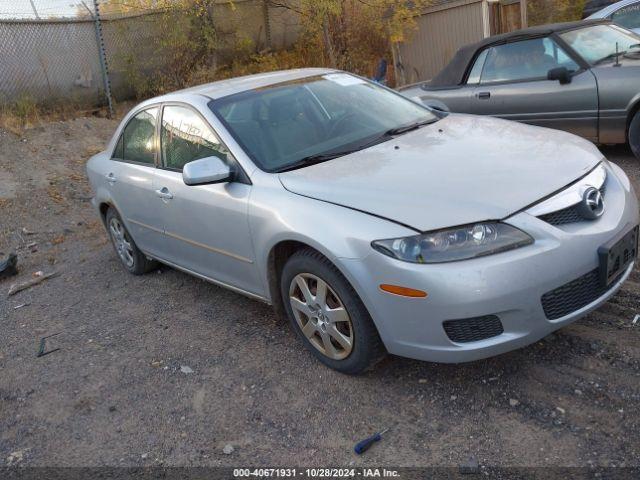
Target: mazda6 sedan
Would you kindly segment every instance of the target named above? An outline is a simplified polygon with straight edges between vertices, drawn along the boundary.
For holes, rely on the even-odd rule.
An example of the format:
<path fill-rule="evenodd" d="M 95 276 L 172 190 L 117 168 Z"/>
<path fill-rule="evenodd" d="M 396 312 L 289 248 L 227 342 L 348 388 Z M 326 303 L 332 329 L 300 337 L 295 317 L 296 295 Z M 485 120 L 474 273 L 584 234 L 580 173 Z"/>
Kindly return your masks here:
<path fill-rule="evenodd" d="M 566 131 L 600 144 L 629 144 L 636 157 L 640 159 L 640 36 L 606 20 L 586 21 L 540 26 L 491 37 L 460 49 L 452 60 L 433 80 L 402 88 L 402 94 L 414 100 L 440 110 L 493 116 Z"/>
<path fill-rule="evenodd" d="M 290 323 L 304 345 L 324 364 L 345 373 L 359 373 L 389 353 L 434 362 L 464 362 L 491 356 L 530 344 L 598 307 L 617 291 L 633 269 L 637 253 L 639 213 L 635 194 L 627 176 L 587 141 L 566 133 L 493 118 L 435 112 L 373 82 L 338 70 L 303 69 L 232 79 L 177 92 L 142 102 L 125 117 L 105 151 L 89 159 L 88 173 L 95 195 L 93 200 L 124 268 L 135 275 L 150 271 L 159 262 L 273 305 Z"/>

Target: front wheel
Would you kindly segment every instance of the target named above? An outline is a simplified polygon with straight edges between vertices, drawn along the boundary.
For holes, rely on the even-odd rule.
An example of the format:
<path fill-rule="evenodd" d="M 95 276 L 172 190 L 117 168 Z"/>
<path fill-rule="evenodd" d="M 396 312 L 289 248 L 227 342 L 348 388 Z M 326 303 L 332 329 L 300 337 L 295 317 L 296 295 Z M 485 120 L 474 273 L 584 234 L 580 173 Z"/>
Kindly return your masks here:
<path fill-rule="evenodd" d="M 636 158 L 640 160 L 640 111 L 635 114 L 630 124 L 628 134 L 629 144 L 631 149 Z"/>
<path fill-rule="evenodd" d="M 353 288 L 335 266 L 319 253 L 310 249 L 304 249 L 294 254 L 286 263 L 281 278 L 281 293 L 290 322 L 301 340 L 316 358 L 329 367 L 346 374 L 358 374 L 371 367 L 381 359 L 386 352 L 371 318 L 362 302 Z"/>

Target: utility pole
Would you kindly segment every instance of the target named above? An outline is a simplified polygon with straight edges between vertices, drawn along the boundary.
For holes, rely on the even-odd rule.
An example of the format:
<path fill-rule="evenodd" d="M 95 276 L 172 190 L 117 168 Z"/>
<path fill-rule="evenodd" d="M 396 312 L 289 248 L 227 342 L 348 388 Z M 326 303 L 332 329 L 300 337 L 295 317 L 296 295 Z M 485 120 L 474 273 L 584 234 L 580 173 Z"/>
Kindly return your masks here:
<path fill-rule="evenodd" d="M 94 21 L 96 35 L 96 39 L 98 50 L 105 94 L 107 100 L 109 112 L 109 118 L 112 118 L 114 114 L 112 102 L 111 89 L 108 73 L 108 68 L 101 22 L 99 6 L 99 0 L 93 0 L 94 9 L 95 13 L 93 17 Z"/>

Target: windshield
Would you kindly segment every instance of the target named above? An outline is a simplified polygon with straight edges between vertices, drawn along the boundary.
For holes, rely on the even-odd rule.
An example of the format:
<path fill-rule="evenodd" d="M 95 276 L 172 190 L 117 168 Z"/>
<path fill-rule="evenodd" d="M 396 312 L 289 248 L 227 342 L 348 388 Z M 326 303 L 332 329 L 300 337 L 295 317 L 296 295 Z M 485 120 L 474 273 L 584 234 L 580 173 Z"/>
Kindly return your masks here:
<path fill-rule="evenodd" d="M 580 55 L 588 62 L 592 65 L 609 58 L 614 59 L 616 52 L 616 43 L 619 54 L 626 52 L 634 45 L 640 44 L 640 36 L 614 25 L 597 25 L 591 27 L 568 31 L 560 35 L 562 39 L 566 42 Z"/>
<path fill-rule="evenodd" d="M 274 172 L 313 163 L 362 149 L 408 130 L 410 126 L 438 120 L 431 111 L 399 95 L 373 83 L 345 73 L 331 73 L 278 84 L 232 95 L 210 102 L 210 107 L 238 142 L 260 168 L 266 171 Z"/>

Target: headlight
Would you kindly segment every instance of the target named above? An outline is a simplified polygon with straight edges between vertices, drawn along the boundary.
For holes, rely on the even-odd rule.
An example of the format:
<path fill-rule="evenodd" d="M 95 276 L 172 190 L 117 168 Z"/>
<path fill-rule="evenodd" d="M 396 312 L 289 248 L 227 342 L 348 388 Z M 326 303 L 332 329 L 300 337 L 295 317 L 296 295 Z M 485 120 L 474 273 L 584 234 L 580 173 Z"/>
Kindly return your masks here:
<path fill-rule="evenodd" d="M 395 239 L 372 241 L 372 247 L 380 252 L 397 259 L 408 262 L 417 263 L 439 263 L 450 262 L 474 258 L 498 253 L 532 244 L 533 240 L 529 235 L 514 227 L 503 223 L 493 222 L 489 223 L 481 223 L 421 234 L 414 236 Z"/>

